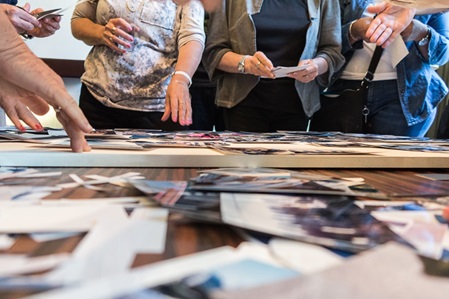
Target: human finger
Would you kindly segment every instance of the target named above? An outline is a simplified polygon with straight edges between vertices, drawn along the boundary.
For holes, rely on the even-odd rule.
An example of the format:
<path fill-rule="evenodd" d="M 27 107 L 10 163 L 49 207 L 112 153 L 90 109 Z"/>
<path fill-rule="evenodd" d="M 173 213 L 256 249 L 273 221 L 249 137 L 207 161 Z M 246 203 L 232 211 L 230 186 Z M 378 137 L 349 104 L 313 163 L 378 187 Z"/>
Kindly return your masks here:
<path fill-rule="evenodd" d="M 271 61 L 263 52 L 259 51 L 258 51 L 254 54 L 254 58 L 258 59 L 257 60 L 256 63 L 257 61 L 261 62 L 261 65 L 265 67 L 267 69 L 271 71 L 273 68 L 274 67 Z"/>
<path fill-rule="evenodd" d="M 179 110 L 179 123 L 184 126 L 187 126 L 192 124 L 192 116 L 191 101 L 191 97 L 189 93 L 185 94 L 183 94 L 183 97 L 181 101 L 178 106 L 180 107 Z"/>
<path fill-rule="evenodd" d="M 120 37 L 131 42 L 133 41 L 133 36 L 128 33 L 131 33 L 140 31 L 140 28 L 134 24 L 129 23 L 125 20 L 121 18 L 113 18 L 115 19 L 110 19 L 108 23 L 104 26 L 104 30 L 109 32 L 113 35 Z"/>
<path fill-rule="evenodd" d="M 56 23 L 60 24 L 61 18 L 61 16 L 59 15 L 52 15 L 45 17 L 40 20 L 41 23 L 45 23 L 49 24 L 52 23 Z"/>
<path fill-rule="evenodd" d="M 34 113 L 38 115 L 44 115 L 48 112 L 50 108 L 48 104 L 40 97 L 36 95 L 32 95 L 28 96 L 19 98 L 20 102 L 21 102 L 26 106 Z"/>
<path fill-rule="evenodd" d="M 173 122 L 177 122 L 178 121 L 177 116 L 178 118 L 178 103 L 174 96 L 173 92 L 171 92 L 173 82 L 169 82 L 171 83 L 168 86 L 167 93 L 165 97 L 165 104 L 164 113 L 161 118 L 162 121 L 165 121 L 172 117 Z"/>
<path fill-rule="evenodd" d="M 14 125 L 19 131 L 25 131 L 25 127 L 21 124 L 20 118 L 18 114 L 17 108 L 16 108 L 19 103 L 15 100 L 6 96 L 2 96 L 0 100 L 1 104 L 2 107 L 5 113 Z"/>
<path fill-rule="evenodd" d="M 245 62 L 246 72 L 247 73 L 257 76 L 265 77 L 274 79 L 274 75 L 271 70 L 272 70 L 272 64 L 270 60 L 261 52 L 257 52 L 255 55 L 251 56 L 248 57 Z"/>
<path fill-rule="evenodd" d="M 366 32 L 366 37 L 369 38 L 369 42 L 373 43 L 377 43 L 379 39 L 384 33 L 387 28 L 387 27 L 385 24 L 381 23 L 370 36 Z"/>
<path fill-rule="evenodd" d="M 365 33 L 365 35 L 368 39 L 371 38 L 371 37 L 378 28 L 379 25 L 381 25 L 381 23 L 380 19 L 373 19 L 369 25 Z"/>
<path fill-rule="evenodd" d="M 43 127 L 39 121 L 30 110 L 28 107 L 19 102 L 16 106 L 16 110 L 18 118 L 28 125 L 31 128 L 37 131 L 42 131 Z M 13 122 L 16 126 L 17 121 L 13 121 Z"/>
<path fill-rule="evenodd" d="M 301 60 L 298 64 L 298 66 L 302 66 L 305 68 L 301 70 L 291 73 L 288 74 L 288 76 L 297 80 L 301 82 L 306 83 L 313 81 L 318 75 L 318 65 L 312 60 L 314 59 L 309 59 L 305 60 Z"/>
<path fill-rule="evenodd" d="M 131 48 L 131 44 L 134 40 L 133 36 L 128 33 L 141 30 L 137 26 L 133 26 L 133 25 L 120 18 L 116 18 L 110 20 L 104 27 L 103 33 L 103 37 L 104 43 L 114 50 L 120 53 L 125 53 L 126 51 L 125 49 L 121 49 L 120 46 L 124 48 Z"/>
<path fill-rule="evenodd" d="M 47 24 L 43 24 L 40 28 L 36 28 L 28 32 L 30 35 L 38 37 L 47 37 L 52 35 L 60 28 L 58 27 L 56 28 L 52 26 Z"/>
<path fill-rule="evenodd" d="M 27 21 L 25 22 L 31 23 L 34 27 L 38 27 L 40 26 L 40 22 L 36 19 L 35 14 L 43 11 L 43 9 L 41 8 L 36 9 L 32 11 L 31 10 L 31 6 L 28 2 L 23 6 L 11 6 L 17 9 L 16 13 L 20 16 L 21 19 Z"/>
<path fill-rule="evenodd" d="M 270 69 L 268 69 L 266 65 L 264 65 L 261 61 L 254 57 L 253 57 L 246 59 L 245 65 L 247 65 L 246 69 L 246 73 L 258 76 L 269 78 L 274 78 L 274 76 Z"/>
<path fill-rule="evenodd" d="M 55 111 L 59 111 L 59 112 L 63 111 L 62 115 L 67 119 L 67 123 L 69 123 L 78 129 L 86 133 L 91 132 L 93 128 L 91 126 L 76 102 L 73 98 L 69 98 L 57 97 L 55 101 L 51 101 L 51 105 L 54 107 Z M 47 102 L 49 101 L 47 98 Z"/>
<path fill-rule="evenodd" d="M 54 32 L 60 29 L 60 22 L 54 20 L 56 19 L 53 18 L 43 18 L 45 19 L 41 20 L 41 24 L 46 30 Z"/>
<path fill-rule="evenodd" d="M 191 125 L 191 111 L 190 96 L 188 86 L 184 82 L 180 81 L 174 80 L 171 90 L 171 110 L 172 120 L 175 122 L 179 122 L 180 125 Z"/>
<path fill-rule="evenodd" d="M 63 126 L 66 132 L 70 139 L 70 146 L 73 152 L 86 152 L 91 150 L 91 148 L 87 142 L 85 138 L 85 132 L 79 128 L 69 116 L 67 112 L 58 107 L 55 110 L 57 119 Z"/>
<path fill-rule="evenodd" d="M 392 39 L 393 34 L 393 30 L 391 28 L 387 27 L 383 32 L 377 39 L 375 42 L 378 46 L 381 46 L 386 47 L 385 43 L 389 40 Z"/>
<path fill-rule="evenodd" d="M 367 10 L 369 13 L 376 14 L 380 13 L 386 9 L 388 5 L 388 3 L 384 2 L 382 2 L 375 5 L 369 6 L 368 5 Z"/>
<path fill-rule="evenodd" d="M 34 29 L 40 27 L 40 22 L 33 16 L 26 11 L 15 6 L 11 6 L 11 8 L 8 8 L 5 12 L 8 16 L 11 23 L 16 29 L 20 33 L 24 31 L 29 31 Z"/>
<path fill-rule="evenodd" d="M 169 106 L 167 104 L 164 109 L 164 112 L 161 118 L 162 121 L 165 121 L 169 119 L 171 114 L 171 111 Z"/>

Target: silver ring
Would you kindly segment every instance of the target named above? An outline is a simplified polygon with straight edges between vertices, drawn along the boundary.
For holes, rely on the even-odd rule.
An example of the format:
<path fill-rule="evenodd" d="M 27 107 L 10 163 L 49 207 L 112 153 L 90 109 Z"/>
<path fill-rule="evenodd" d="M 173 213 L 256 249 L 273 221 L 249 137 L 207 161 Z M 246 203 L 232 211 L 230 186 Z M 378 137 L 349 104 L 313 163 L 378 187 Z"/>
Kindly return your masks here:
<path fill-rule="evenodd" d="M 113 42 L 113 38 L 112 36 L 108 39 L 112 42 Z"/>
<path fill-rule="evenodd" d="M 62 110 L 63 109 L 59 106 L 55 107 L 54 108 L 55 113 L 60 113 Z"/>
<path fill-rule="evenodd" d="M 115 32 L 117 28 L 114 26 L 111 30 L 112 34 L 116 35 L 115 34 Z"/>
<path fill-rule="evenodd" d="M 261 68 L 260 67 L 261 62 L 259 60 L 256 65 L 257 68 Z"/>

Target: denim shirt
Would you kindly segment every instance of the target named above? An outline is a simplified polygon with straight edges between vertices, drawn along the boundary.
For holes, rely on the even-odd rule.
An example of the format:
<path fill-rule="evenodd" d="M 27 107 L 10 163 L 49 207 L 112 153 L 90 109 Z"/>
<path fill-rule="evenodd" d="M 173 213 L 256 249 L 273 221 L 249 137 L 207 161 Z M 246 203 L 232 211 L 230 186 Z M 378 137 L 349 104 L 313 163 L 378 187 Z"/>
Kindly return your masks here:
<path fill-rule="evenodd" d="M 230 51 L 244 55 L 254 55 L 256 51 L 256 37 L 255 28 L 251 16 L 260 12 L 263 0 L 225 0 L 216 11 L 210 14 L 206 44 L 203 62 L 211 80 L 217 82 L 217 91 L 216 102 L 218 106 L 229 108 L 233 107 L 244 99 L 259 81 L 259 77 L 247 74 L 229 73 L 219 70 L 217 66 L 224 54 Z M 328 63 L 328 72 L 319 76 L 316 80 L 309 83 L 302 83 L 295 80 L 295 86 L 302 103 L 305 113 L 309 118 L 320 108 L 319 93 L 319 85 L 326 86 L 330 81 L 331 75 L 343 65 L 344 60 L 341 54 L 340 13 L 338 0 L 307 0 L 307 4 L 310 23 L 306 36 L 306 46 L 300 58 L 301 60 L 323 57 Z"/>
<path fill-rule="evenodd" d="M 398 92 L 404 115 L 409 126 L 419 123 L 426 119 L 443 99 L 448 92 L 446 84 L 431 66 L 434 65 L 441 66 L 449 61 L 449 13 L 438 13 L 436 14 L 415 16 L 414 18 L 429 26 L 430 32 L 430 37 L 428 47 L 428 60 L 421 55 L 416 42 L 406 42 L 409 53 L 397 66 L 397 78 Z M 348 34 L 349 26 L 352 21 L 361 17 L 365 9 L 371 2 L 370 0 L 340 0 L 342 20 L 342 52 L 346 59 L 346 65 L 351 58 L 355 50 L 363 46 L 362 41 L 356 42 L 352 47 L 349 41 Z M 333 76 L 332 82 L 339 78 L 344 68 L 343 68 Z"/>

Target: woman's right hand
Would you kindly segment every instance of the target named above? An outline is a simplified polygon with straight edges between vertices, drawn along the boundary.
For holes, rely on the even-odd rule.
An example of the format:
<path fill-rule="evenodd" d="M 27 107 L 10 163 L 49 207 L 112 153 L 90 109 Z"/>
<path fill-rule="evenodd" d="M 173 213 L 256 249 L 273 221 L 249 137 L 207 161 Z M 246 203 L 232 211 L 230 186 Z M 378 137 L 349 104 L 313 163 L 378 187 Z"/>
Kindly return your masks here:
<path fill-rule="evenodd" d="M 126 49 L 131 49 L 131 44 L 134 40 L 133 36 L 128 33 L 131 33 L 140 31 L 140 28 L 133 24 L 128 23 L 128 22 L 121 18 L 115 18 L 110 20 L 104 27 L 103 34 L 102 32 L 103 43 L 108 46 L 115 51 L 119 53 L 123 53 L 127 52 Z M 122 48 L 119 47 L 122 46 Z"/>
<path fill-rule="evenodd" d="M 272 72 L 273 67 L 274 67 L 272 63 L 266 56 L 263 52 L 258 51 L 252 56 L 248 56 L 245 60 L 245 73 L 247 74 L 251 74 L 257 76 L 274 79 L 275 77 L 273 73 Z"/>

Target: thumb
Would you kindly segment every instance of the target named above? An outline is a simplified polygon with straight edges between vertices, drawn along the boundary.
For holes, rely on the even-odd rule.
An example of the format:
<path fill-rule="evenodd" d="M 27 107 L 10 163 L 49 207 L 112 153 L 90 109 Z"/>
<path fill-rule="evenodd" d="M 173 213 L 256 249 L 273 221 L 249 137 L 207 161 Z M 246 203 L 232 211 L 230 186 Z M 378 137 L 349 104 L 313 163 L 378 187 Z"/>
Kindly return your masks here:
<path fill-rule="evenodd" d="M 380 3 L 372 6 L 368 6 L 367 9 L 367 11 L 370 13 L 376 14 L 380 13 L 386 9 L 388 4 L 389 3 L 383 2 Z"/>
<path fill-rule="evenodd" d="M 26 12 L 30 12 L 31 7 L 30 3 L 26 3 L 23 7 L 23 8 Z"/>
<path fill-rule="evenodd" d="M 49 110 L 49 105 L 40 97 L 36 95 L 31 95 L 33 96 L 24 97 L 19 99 L 22 103 L 28 107 L 32 112 L 38 115 L 45 115 Z"/>

